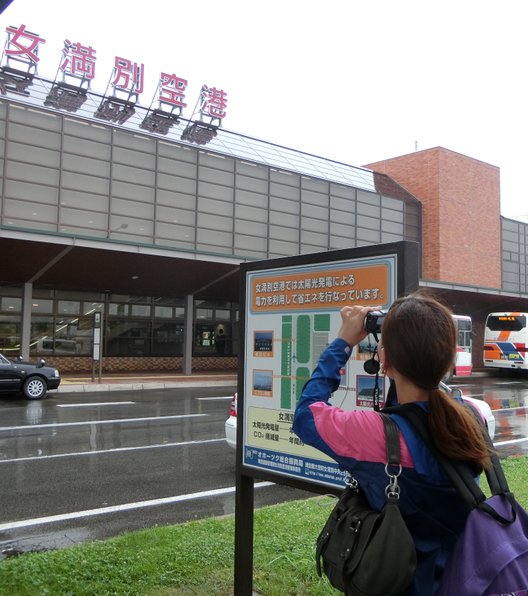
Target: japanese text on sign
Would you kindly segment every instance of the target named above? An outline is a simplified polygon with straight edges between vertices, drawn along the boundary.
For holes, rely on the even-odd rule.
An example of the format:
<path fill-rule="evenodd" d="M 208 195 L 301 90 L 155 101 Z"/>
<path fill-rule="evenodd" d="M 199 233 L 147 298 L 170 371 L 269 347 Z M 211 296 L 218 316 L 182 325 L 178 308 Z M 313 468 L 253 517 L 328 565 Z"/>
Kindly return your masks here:
<path fill-rule="evenodd" d="M 358 302 L 367 305 L 376 305 L 385 301 L 388 294 L 387 284 L 389 279 L 387 265 L 382 264 L 363 267 L 359 267 L 327 271 L 290 274 L 261 277 L 252 281 L 252 311 L 267 310 L 284 310 L 304 308 L 339 308 L 349 303 Z"/>
<path fill-rule="evenodd" d="M 16 61 L 17 70 L 24 68 L 26 73 L 35 72 L 40 59 L 39 47 L 47 41 L 38 35 L 27 30 L 26 26 L 23 24 L 17 27 L 11 26 L 6 27 L 7 41 L 2 57 L 2 66 L 10 66 L 10 61 Z M 65 39 L 59 69 L 63 76 L 79 81 L 81 85 L 85 83 L 89 84 L 95 78 L 96 64 L 96 50 L 90 46 Z M 127 91 L 138 96 L 144 91 L 144 65 L 119 56 L 115 56 L 111 84 L 115 91 Z M 186 107 L 185 92 L 188 81 L 174 73 L 161 72 L 158 81 L 158 100 L 161 106 Z M 219 122 L 226 116 L 227 94 L 223 89 L 203 85 L 200 94 L 200 113 Z M 7 73 L 7 84 L 0 85 L 0 92 L 6 95 L 6 89 L 11 91 L 15 87 L 12 81 L 13 73 Z M 31 83 L 26 82 L 26 88 Z"/>

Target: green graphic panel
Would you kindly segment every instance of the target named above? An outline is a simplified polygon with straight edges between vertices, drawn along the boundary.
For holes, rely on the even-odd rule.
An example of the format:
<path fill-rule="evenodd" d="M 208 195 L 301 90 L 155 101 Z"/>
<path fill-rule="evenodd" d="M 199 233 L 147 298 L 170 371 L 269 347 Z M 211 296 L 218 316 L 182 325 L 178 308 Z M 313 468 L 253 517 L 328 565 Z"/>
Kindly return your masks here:
<path fill-rule="evenodd" d="M 330 314 L 318 314 L 314 316 L 314 331 L 329 332 L 330 330 Z"/>
<path fill-rule="evenodd" d="M 306 367 L 298 367 L 296 371 L 296 404 L 298 403 L 303 387 L 310 377 L 310 370 Z"/>
<path fill-rule="evenodd" d="M 291 409 L 292 391 L 291 371 L 292 351 L 292 330 L 293 332 L 292 316 L 282 316 L 282 328 L 281 335 L 282 339 L 281 344 L 281 375 L 280 392 L 281 408 L 286 409 Z"/>
<path fill-rule="evenodd" d="M 281 408 L 289 410 L 292 409 L 292 383 L 291 378 L 282 378 L 280 383 L 281 397 Z"/>
<path fill-rule="evenodd" d="M 311 326 L 310 317 L 307 315 L 300 315 L 297 319 L 296 346 L 296 355 L 298 363 L 308 363 L 310 360 L 310 338 Z"/>

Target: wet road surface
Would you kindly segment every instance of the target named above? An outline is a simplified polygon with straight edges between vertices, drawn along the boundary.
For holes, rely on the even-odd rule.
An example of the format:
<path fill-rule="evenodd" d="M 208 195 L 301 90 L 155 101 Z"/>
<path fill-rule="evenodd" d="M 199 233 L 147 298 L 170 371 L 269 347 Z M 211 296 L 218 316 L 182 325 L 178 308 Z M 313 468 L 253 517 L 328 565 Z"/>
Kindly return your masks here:
<path fill-rule="evenodd" d="M 528 455 L 528 376 L 515 376 L 513 377 L 483 377 L 467 382 L 461 380 L 452 386 L 459 388 L 462 394 L 484 400 L 490 405 L 496 420 L 496 429 L 494 439 L 494 444 L 501 458 L 517 455 Z"/>
<path fill-rule="evenodd" d="M 53 393 L 46 400 L 36 401 L 5 397 L 0 399 L 0 474 L 1 482 L 0 549 L 34 550 L 63 547 L 81 541 L 106 538 L 126 531 L 233 513 L 235 506 L 235 453 L 225 442 L 224 428 L 234 387 L 210 387 L 81 394 Z M 257 481 L 255 495 L 256 507 L 306 496 L 306 492 Z"/>
<path fill-rule="evenodd" d="M 113 391 L 109 393 L 50 393 L 50 397 L 41 401 L 28 401 L 14 397 L 0 397 L 0 551 L 12 549 L 21 551 L 59 548 L 87 540 L 103 539 L 126 531 L 233 513 L 235 506 L 235 453 L 224 441 L 224 425 L 234 387 L 207 387 L 151 390 Z M 528 453 L 528 378 L 484 377 L 455 381 L 462 394 L 483 399 L 492 407 L 496 420 L 495 444 L 501 457 Z M 255 505 L 259 506 L 309 496 L 308 492 L 263 482 L 255 482 Z"/>

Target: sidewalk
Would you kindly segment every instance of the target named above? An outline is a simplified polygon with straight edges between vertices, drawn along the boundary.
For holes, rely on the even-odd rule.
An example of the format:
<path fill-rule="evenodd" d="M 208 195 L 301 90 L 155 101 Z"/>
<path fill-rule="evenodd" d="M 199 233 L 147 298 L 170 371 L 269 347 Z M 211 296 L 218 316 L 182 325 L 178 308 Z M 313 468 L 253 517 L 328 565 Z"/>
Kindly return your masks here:
<path fill-rule="evenodd" d="M 102 375 L 100 383 L 97 374 L 94 381 L 90 375 L 67 375 L 62 377 L 60 387 L 55 391 L 62 392 L 84 392 L 128 390 L 159 389 L 177 387 L 237 386 L 237 375 L 233 373 L 204 373 L 187 375 L 181 374 L 165 374 L 145 373 L 147 374 L 127 375 Z M 474 377 L 490 376 L 490 372 L 486 370 L 475 369 L 470 377 L 455 377 L 455 384 Z"/>
<path fill-rule="evenodd" d="M 158 389 L 179 387 L 236 386 L 238 376 L 234 373 L 207 373 L 186 375 L 180 374 L 160 374 L 148 373 L 133 375 L 102 375 L 100 382 L 96 374 L 94 381 L 90 375 L 79 376 L 69 375 L 62 377 L 60 387 L 55 391 L 62 392 L 85 392 L 131 390 Z"/>

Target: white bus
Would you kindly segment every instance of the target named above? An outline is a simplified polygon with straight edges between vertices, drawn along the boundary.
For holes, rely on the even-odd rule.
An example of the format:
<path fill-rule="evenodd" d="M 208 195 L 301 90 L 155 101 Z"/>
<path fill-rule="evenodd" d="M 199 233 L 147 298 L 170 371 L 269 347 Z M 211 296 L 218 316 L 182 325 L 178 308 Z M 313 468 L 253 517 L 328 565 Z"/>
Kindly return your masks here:
<path fill-rule="evenodd" d="M 493 367 L 501 369 L 515 369 L 528 370 L 528 361 L 526 356 L 528 340 L 527 320 L 528 313 L 516 312 L 494 312 L 487 315 L 484 335 L 483 358 L 485 367 Z"/>
<path fill-rule="evenodd" d="M 454 370 L 448 379 L 453 375 L 460 376 L 470 376 L 472 372 L 472 320 L 470 316 L 462 315 L 452 315 L 457 329 L 457 352 Z"/>

